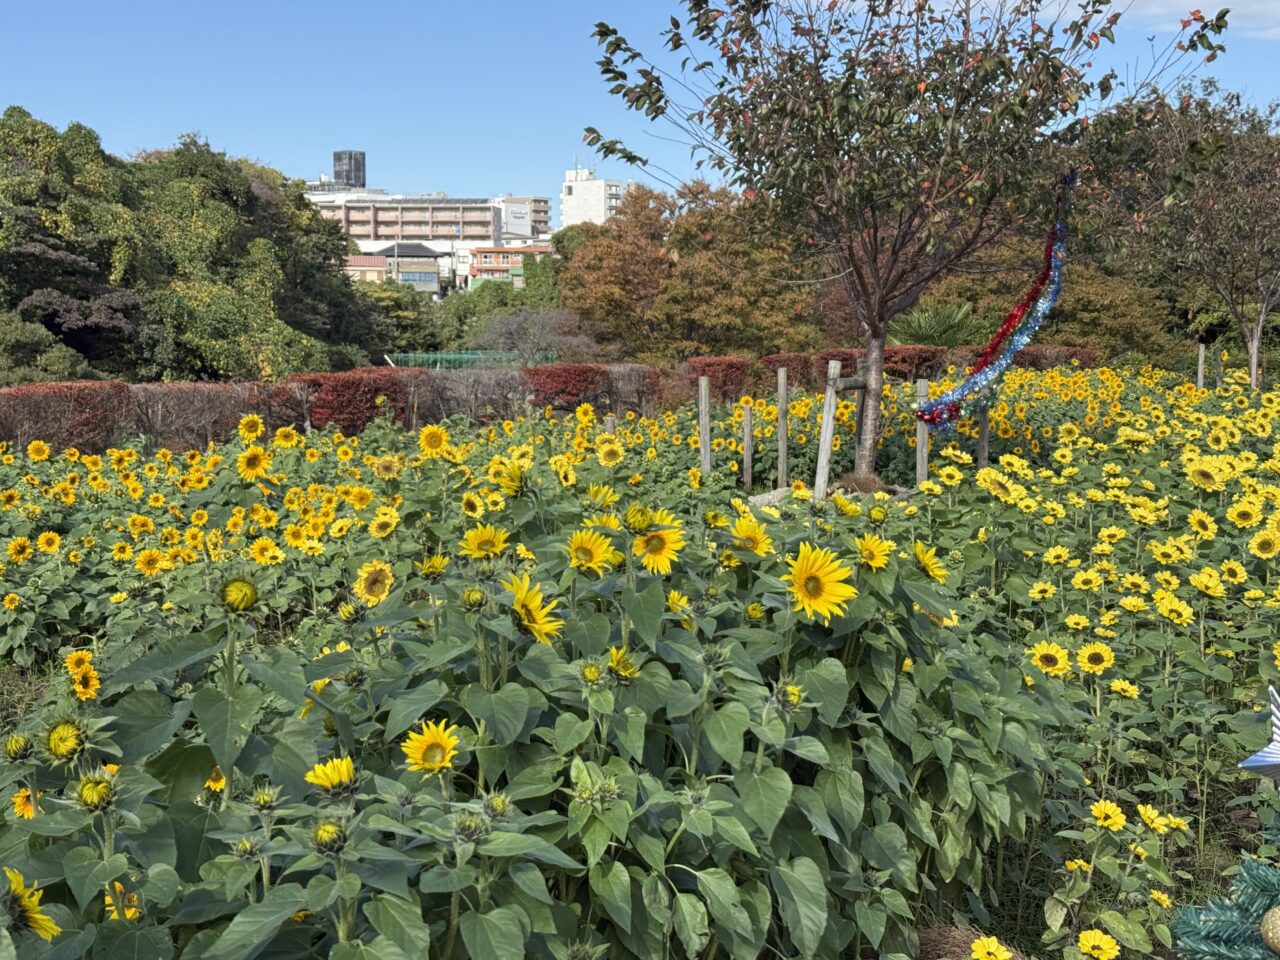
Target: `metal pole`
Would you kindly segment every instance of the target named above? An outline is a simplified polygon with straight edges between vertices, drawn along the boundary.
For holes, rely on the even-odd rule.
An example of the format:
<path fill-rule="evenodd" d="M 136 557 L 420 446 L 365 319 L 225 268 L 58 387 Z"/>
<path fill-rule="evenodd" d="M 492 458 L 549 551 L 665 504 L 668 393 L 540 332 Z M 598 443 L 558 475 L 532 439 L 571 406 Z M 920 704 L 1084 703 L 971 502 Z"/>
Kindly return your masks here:
<path fill-rule="evenodd" d="M 743 486 L 745 491 L 750 492 L 753 485 L 753 445 L 754 441 L 752 424 L 753 420 L 753 407 L 750 403 L 744 406 L 742 452 Z"/>

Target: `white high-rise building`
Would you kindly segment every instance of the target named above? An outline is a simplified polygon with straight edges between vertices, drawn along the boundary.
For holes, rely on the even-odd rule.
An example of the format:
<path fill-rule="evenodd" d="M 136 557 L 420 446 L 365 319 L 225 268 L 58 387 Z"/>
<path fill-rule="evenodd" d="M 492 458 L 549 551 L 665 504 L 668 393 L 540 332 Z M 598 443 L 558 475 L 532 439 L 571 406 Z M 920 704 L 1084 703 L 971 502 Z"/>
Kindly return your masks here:
<path fill-rule="evenodd" d="M 621 201 L 624 192 L 630 185 L 618 180 L 598 179 L 591 168 L 576 167 L 565 172 L 565 177 L 560 196 L 560 219 L 562 228 L 584 222 L 602 224 L 615 212 Z"/>

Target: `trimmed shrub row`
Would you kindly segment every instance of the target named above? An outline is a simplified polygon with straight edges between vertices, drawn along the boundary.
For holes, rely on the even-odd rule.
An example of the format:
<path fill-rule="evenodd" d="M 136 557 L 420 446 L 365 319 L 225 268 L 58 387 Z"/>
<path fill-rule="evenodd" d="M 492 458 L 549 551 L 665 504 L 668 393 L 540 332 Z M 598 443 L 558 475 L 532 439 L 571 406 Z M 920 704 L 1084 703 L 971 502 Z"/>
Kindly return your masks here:
<path fill-rule="evenodd" d="M 860 349 L 829 349 L 814 353 L 779 353 L 755 360 L 744 357 L 695 357 L 673 378 L 645 365 L 554 364 L 531 368 L 503 367 L 461 370 L 432 370 L 397 367 L 367 367 L 344 372 L 297 374 L 280 383 L 159 383 L 132 385 L 116 381 L 78 381 L 0 389 L 0 438 L 21 446 L 39 437 L 57 448 L 72 446 L 94 452 L 141 435 L 153 444 L 182 450 L 229 438 L 243 413 L 257 412 L 273 428 L 288 424 L 304 429 L 332 424 L 347 433 L 356 433 L 377 417 L 388 412 L 409 429 L 460 414 L 476 420 L 513 417 L 529 404 L 570 409 L 585 401 L 620 413 L 630 408 L 647 414 L 658 404 L 677 404 L 689 398 L 699 376 L 707 376 L 717 399 L 730 400 L 750 391 L 770 389 L 776 369 L 786 366 L 793 389 L 816 388 L 823 384 L 828 360 L 838 359 L 849 373 L 866 351 Z M 953 363 L 960 368 L 977 358 L 980 347 L 889 346 L 886 350 L 886 375 L 895 378 L 935 377 Z M 1032 344 L 1018 355 L 1017 364 L 1039 370 L 1075 361 L 1082 366 L 1095 366 L 1097 357 L 1087 348 Z"/>
<path fill-rule="evenodd" d="M 140 436 L 153 445 L 186 450 L 230 437 L 244 413 L 258 413 L 272 429 L 289 424 L 303 430 L 333 424 L 346 433 L 356 433 L 377 417 L 389 413 L 409 429 L 460 414 L 476 420 L 514 417 L 530 403 L 571 408 L 584 401 L 622 411 L 629 409 L 647 412 L 659 380 L 658 372 L 642 365 L 558 365 L 548 368 L 501 367 L 463 370 L 429 370 L 417 368 L 370 367 L 335 373 L 296 374 L 277 384 L 223 382 L 127 384 L 116 380 L 34 384 L 0 390 L 0 438 L 20 447 L 39 437 L 58 449 L 72 446 L 93 453 Z"/>

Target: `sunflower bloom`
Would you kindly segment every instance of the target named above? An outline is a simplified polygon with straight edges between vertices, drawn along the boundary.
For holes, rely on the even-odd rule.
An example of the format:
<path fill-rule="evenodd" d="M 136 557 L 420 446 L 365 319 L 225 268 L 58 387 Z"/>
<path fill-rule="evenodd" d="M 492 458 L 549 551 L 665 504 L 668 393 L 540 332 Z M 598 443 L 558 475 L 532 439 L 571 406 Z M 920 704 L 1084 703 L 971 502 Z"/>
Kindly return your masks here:
<path fill-rule="evenodd" d="M 506 548 L 509 536 L 508 531 L 490 524 L 483 524 L 466 531 L 460 544 L 459 555 L 475 559 L 483 559 L 496 556 L 503 552 Z"/>
<path fill-rule="evenodd" d="M 895 546 L 894 542 L 879 537 L 873 533 L 869 532 L 855 539 L 855 545 L 858 551 L 860 562 L 873 571 L 879 571 L 887 566 L 893 550 Z"/>
<path fill-rule="evenodd" d="M 607 537 L 597 531 L 579 530 L 572 534 L 568 543 L 569 563 L 571 567 L 598 575 L 602 575 L 608 567 L 612 552 L 612 547 Z"/>
<path fill-rule="evenodd" d="M 551 611 L 558 605 L 559 600 L 553 600 L 548 603 L 543 602 L 541 589 L 538 585 L 530 583 L 528 572 L 521 574 L 511 573 L 503 584 L 513 595 L 512 607 L 521 626 L 540 643 L 549 644 L 563 630 L 564 620 L 551 615 Z"/>
<path fill-rule="evenodd" d="M 452 768 L 460 741 L 456 734 L 457 727 L 447 725 L 447 721 L 441 720 L 434 723 L 423 721 L 421 731 L 413 731 L 401 745 L 409 770 L 433 774 L 439 773 Z"/>
<path fill-rule="evenodd" d="M 1097 929 L 1092 929 L 1081 932 L 1078 938 L 1077 947 L 1084 956 L 1095 958 L 1099 960 L 1115 960 L 1119 955 L 1120 951 L 1117 942 L 1107 934 Z"/>
<path fill-rule="evenodd" d="M 380 560 L 375 560 L 364 564 L 359 568 L 352 589 L 356 597 L 370 607 L 375 606 L 387 598 L 395 581 L 394 573 L 388 564 Z"/>
<path fill-rule="evenodd" d="M 15 927 L 19 929 L 27 929 L 48 943 L 61 932 L 61 927 L 40 908 L 42 893 L 36 886 L 27 887 L 21 872 L 5 866 L 4 870 L 8 879 L 11 908 L 16 906 Z"/>
<path fill-rule="evenodd" d="M 686 541 L 680 528 L 674 525 L 674 518 L 670 518 L 671 525 L 654 527 L 638 535 L 633 542 L 633 554 L 638 558 L 649 573 L 664 576 L 670 574 L 673 562 L 678 556 Z"/>
<path fill-rule="evenodd" d="M 764 525 L 751 516 L 739 516 L 733 525 L 731 533 L 734 538 L 734 546 L 749 551 L 757 556 L 765 557 L 773 553 L 773 540 L 767 533 Z"/>
<path fill-rule="evenodd" d="M 1059 678 L 1067 676 L 1071 671 L 1070 652 L 1056 643 L 1045 641 L 1040 641 L 1031 648 L 1029 652 L 1032 663 L 1046 675 Z"/>
<path fill-rule="evenodd" d="M 790 591 L 794 602 L 793 610 L 802 611 L 812 620 L 820 618 L 827 624 L 832 615 L 843 615 L 845 604 L 858 596 L 857 590 L 847 582 L 852 573 L 851 569 L 840 562 L 833 551 L 805 542 L 800 545 L 797 557 L 788 561 L 789 573 L 781 579 L 791 584 Z"/>
<path fill-rule="evenodd" d="M 947 578 L 947 571 L 937 556 L 937 547 L 928 547 L 920 541 L 916 541 L 914 547 L 914 553 L 916 561 L 922 572 L 938 583 L 945 583 Z"/>
<path fill-rule="evenodd" d="M 347 791 L 354 786 L 356 774 L 353 761 L 350 757 L 344 756 L 330 759 L 322 763 L 318 763 L 304 776 L 306 781 L 328 794 L 335 794 Z"/>
<path fill-rule="evenodd" d="M 1115 660 L 1114 653 L 1106 643 L 1094 642 L 1081 647 L 1077 654 L 1077 662 L 1081 670 L 1085 673 L 1096 675 L 1100 675 L 1107 669 L 1114 665 Z"/>
<path fill-rule="evenodd" d="M 1108 800 L 1100 800 L 1091 805 L 1090 811 L 1097 825 L 1113 832 L 1120 831 L 1125 825 L 1128 820 L 1117 804 Z"/>
<path fill-rule="evenodd" d="M 1013 954 L 1001 944 L 996 937 L 982 937 L 973 941 L 971 945 L 971 960 L 1011 960 Z"/>

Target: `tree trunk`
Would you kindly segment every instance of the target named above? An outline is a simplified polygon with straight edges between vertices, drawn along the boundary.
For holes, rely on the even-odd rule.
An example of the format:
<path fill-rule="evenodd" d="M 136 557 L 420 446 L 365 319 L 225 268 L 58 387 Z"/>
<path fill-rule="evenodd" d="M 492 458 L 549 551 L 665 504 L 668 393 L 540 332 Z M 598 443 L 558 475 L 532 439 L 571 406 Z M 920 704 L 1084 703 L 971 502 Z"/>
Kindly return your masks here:
<path fill-rule="evenodd" d="M 1265 304 L 1255 322 L 1242 329 L 1243 338 L 1246 346 L 1250 386 L 1251 390 L 1258 390 L 1260 385 L 1259 370 L 1259 358 L 1262 334 L 1268 311 Z"/>
<path fill-rule="evenodd" d="M 876 475 L 877 443 L 881 417 L 881 410 L 884 379 L 884 351 L 886 339 L 887 325 L 882 322 L 867 327 L 866 352 L 863 369 L 866 376 L 865 401 L 860 405 L 857 429 L 854 472 L 856 476 L 871 477 Z"/>

